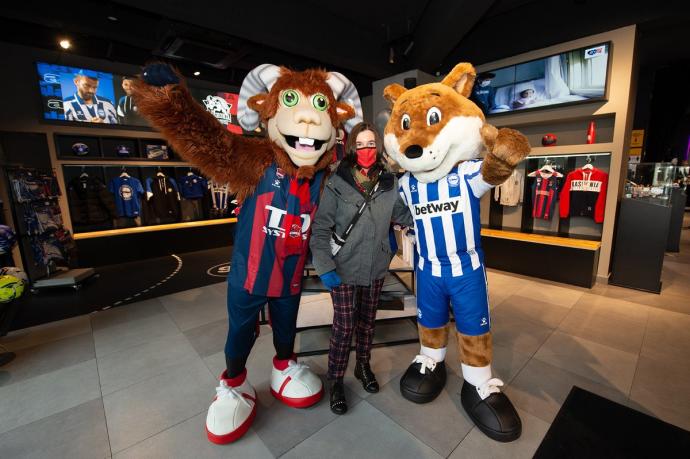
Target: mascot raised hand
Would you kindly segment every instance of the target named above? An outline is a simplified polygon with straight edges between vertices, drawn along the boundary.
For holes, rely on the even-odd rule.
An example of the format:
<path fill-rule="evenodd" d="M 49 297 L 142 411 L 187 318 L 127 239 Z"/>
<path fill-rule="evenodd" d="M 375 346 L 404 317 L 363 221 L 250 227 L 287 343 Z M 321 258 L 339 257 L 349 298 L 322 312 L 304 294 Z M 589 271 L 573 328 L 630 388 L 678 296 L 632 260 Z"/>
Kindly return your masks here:
<path fill-rule="evenodd" d="M 499 389 L 504 383 L 492 375 L 492 349 L 487 284 L 480 235 L 480 199 L 483 194 L 509 177 L 516 166 L 531 151 L 527 139 L 517 131 L 496 128 L 486 123 L 482 111 L 469 99 L 476 72 L 470 64 L 460 63 L 439 83 L 425 84 L 409 90 L 397 84 L 386 86 L 384 96 L 392 105 L 392 114 L 386 126 L 384 140 L 387 152 L 408 172 L 400 179 L 400 191 L 414 218 L 419 260 L 416 268 L 418 316 L 421 350 L 400 381 L 402 395 L 415 403 L 431 402 L 443 389 L 446 379 L 445 357 L 449 330 L 449 308 L 453 310 L 464 384 L 461 393 L 462 405 L 477 427 L 492 439 L 505 442 L 517 439 L 521 433 L 521 421 L 511 402 Z M 485 151 L 484 160 L 477 159 Z"/>
<path fill-rule="evenodd" d="M 261 65 L 247 75 L 240 91 L 238 118 L 243 128 L 252 132 L 262 121 L 268 132 L 268 138 L 246 137 L 232 134 L 198 103 L 193 98 L 178 73 L 165 64 L 150 64 L 134 85 L 135 99 L 140 112 L 170 143 L 175 151 L 217 182 L 229 184 L 241 206 L 236 228 L 227 297 L 229 329 L 225 350 L 226 365 L 207 415 L 206 428 L 209 440 L 215 443 L 228 443 L 238 439 L 249 429 L 255 416 L 257 404 L 256 393 L 247 377 L 246 362 L 256 338 L 259 310 L 268 303 L 276 354 L 272 362 L 270 390 L 277 399 L 292 407 L 307 407 L 319 401 L 323 393 L 322 382 L 307 366 L 297 362 L 293 352 L 303 269 L 308 248 L 310 225 L 318 203 L 325 169 L 332 160 L 337 126 L 342 122 L 348 128 L 357 123 L 356 112 L 361 113 L 361 105 L 355 88 L 343 75 L 319 70 L 294 71 L 268 64 Z"/>

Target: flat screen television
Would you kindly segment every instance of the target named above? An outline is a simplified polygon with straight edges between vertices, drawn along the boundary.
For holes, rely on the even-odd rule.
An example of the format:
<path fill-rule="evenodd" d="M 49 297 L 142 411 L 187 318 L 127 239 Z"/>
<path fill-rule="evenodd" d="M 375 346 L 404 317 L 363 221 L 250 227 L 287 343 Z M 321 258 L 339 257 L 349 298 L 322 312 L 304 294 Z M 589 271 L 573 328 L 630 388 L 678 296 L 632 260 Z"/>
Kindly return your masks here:
<path fill-rule="evenodd" d="M 607 78 L 610 49 L 610 42 L 577 49 L 515 65 L 482 72 L 477 75 L 474 87 L 470 98 L 481 107 L 486 115 L 490 115 L 562 105 L 606 100 Z"/>
<path fill-rule="evenodd" d="M 139 115 L 130 91 L 131 76 L 116 74 L 94 70 L 46 63 L 36 62 L 44 119 L 71 123 L 100 124 L 149 127 L 147 121 Z M 241 134 L 242 130 L 237 121 L 237 106 L 238 94 L 195 87 L 190 87 L 191 95 L 232 132 Z"/>

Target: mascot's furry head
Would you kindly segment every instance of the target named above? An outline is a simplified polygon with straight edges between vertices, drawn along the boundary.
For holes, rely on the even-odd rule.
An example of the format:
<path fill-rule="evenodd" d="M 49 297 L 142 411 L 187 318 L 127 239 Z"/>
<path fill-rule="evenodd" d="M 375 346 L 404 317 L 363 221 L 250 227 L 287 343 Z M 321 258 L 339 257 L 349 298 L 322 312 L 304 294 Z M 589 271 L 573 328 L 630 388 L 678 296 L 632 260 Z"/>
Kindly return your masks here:
<path fill-rule="evenodd" d="M 343 122 L 348 130 L 362 119 L 361 104 L 354 85 L 340 73 L 314 69 L 298 72 L 270 64 L 264 64 L 254 69 L 245 79 L 240 92 L 238 111 L 238 119 L 243 128 L 250 131 L 256 129 L 261 121 L 266 125 L 269 137 L 273 144 L 286 153 L 297 167 L 315 166 L 326 152 L 332 148 L 336 141 L 336 127 Z"/>
<path fill-rule="evenodd" d="M 420 182 L 432 182 L 446 175 L 458 162 L 478 157 L 485 146 L 485 118 L 480 108 L 468 99 L 477 73 L 470 63 L 460 63 L 439 83 L 425 84 L 409 90 L 398 84 L 391 84 L 384 89 L 384 96 L 392 105 L 392 113 L 385 130 L 384 140 L 387 152 L 405 169 L 412 172 Z"/>

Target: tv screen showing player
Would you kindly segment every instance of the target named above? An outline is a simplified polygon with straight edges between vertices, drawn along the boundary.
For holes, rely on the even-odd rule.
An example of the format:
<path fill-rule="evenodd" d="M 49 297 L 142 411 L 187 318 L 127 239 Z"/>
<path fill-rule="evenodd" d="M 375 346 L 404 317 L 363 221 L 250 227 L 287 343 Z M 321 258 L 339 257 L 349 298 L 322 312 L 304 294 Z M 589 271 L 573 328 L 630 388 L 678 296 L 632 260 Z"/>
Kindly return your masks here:
<path fill-rule="evenodd" d="M 93 70 L 38 62 L 37 66 L 43 109 L 44 119 L 80 123 L 113 124 L 127 126 L 149 126 L 145 119 L 139 115 L 131 90 L 132 77 Z M 194 98 L 232 132 L 241 134 L 242 130 L 237 120 L 237 106 L 238 94 L 198 88 L 189 88 Z"/>
<path fill-rule="evenodd" d="M 477 75 L 471 98 L 488 115 L 557 105 L 578 103 L 605 99 L 610 42 L 598 45 L 585 47 L 555 55 L 511 66 L 483 72 Z"/>

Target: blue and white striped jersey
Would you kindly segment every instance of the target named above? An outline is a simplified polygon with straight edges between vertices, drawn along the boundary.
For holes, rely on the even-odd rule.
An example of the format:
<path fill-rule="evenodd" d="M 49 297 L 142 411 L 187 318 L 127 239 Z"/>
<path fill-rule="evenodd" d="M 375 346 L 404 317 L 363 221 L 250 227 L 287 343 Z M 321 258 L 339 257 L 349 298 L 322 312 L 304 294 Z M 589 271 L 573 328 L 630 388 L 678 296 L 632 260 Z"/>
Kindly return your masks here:
<path fill-rule="evenodd" d="M 430 270 L 434 277 L 458 276 L 477 269 L 483 264 L 483 253 L 481 249 L 480 228 L 480 197 L 493 187 L 484 181 L 480 172 L 482 160 L 464 161 L 452 169 L 446 176 L 435 182 L 429 183 L 421 183 L 408 171 L 399 181 L 399 190 L 402 198 L 409 207 L 415 222 L 415 228 L 419 258 L 418 268 L 423 271 Z"/>
<path fill-rule="evenodd" d="M 113 104 L 107 99 L 93 96 L 93 104 L 88 104 L 76 93 L 63 101 L 63 105 L 65 114 L 65 119 L 71 121 L 90 122 L 96 118 L 100 118 L 104 123 L 111 124 L 117 124 L 118 120 L 116 110 Z"/>

